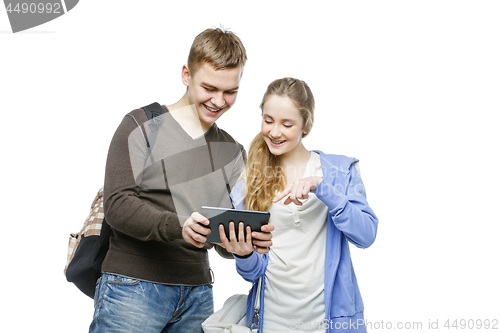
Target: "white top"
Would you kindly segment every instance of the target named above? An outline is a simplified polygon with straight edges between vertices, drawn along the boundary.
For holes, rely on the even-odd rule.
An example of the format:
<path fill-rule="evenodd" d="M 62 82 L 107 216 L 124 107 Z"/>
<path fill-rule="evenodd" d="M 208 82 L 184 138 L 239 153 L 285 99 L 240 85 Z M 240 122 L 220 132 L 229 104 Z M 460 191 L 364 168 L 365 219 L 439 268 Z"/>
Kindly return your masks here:
<path fill-rule="evenodd" d="M 265 274 L 266 280 L 264 295 L 264 310 L 263 333 L 290 332 L 325 332 L 325 327 L 323 322 L 325 317 L 324 298 L 324 266 L 325 258 L 327 218 L 328 208 L 315 194 L 309 192 L 309 198 L 303 201 L 303 206 L 297 206 L 293 202 L 288 205 L 283 204 L 284 199 L 270 206 L 271 220 L 275 227 L 273 234 L 273 244 L 269 252 L 269 263 Z M 312 152 L 304 174 L 304 178 L 311 176 L 323 176 L 319 154 Z"/>

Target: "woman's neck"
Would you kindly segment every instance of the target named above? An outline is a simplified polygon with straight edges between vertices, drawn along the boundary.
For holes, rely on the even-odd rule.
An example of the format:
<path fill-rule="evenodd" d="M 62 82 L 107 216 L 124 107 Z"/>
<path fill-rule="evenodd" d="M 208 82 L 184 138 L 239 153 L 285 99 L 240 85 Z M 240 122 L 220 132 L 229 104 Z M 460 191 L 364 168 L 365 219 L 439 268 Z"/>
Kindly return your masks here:
<path fill-rule="evenodd" d="M 285 172 L 288 184 L 303 178 L 304 172 L 311 155 L 311 153 L 300 142 L 300 146 L 298 146 L 293 150 L 289 152 L 278 157 L 280 164 L 283 168 Z"/>

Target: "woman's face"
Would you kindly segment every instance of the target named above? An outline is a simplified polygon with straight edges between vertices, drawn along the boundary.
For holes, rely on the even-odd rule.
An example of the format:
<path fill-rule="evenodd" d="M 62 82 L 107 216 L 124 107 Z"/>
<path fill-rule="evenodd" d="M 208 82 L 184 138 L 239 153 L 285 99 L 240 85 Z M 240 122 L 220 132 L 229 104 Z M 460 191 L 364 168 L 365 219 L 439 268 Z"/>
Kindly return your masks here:
<path fill-rule="evenodd" d="M 288 96 L 269 95 L 266 100 L 263 107 L 263 116 L 261 129 L 261 133 L 270 151 L 273 155 L 280 156 L 288 154 L 301 145 L 301 141 L 303 132 L 303 118 L 295 105 Z"/>

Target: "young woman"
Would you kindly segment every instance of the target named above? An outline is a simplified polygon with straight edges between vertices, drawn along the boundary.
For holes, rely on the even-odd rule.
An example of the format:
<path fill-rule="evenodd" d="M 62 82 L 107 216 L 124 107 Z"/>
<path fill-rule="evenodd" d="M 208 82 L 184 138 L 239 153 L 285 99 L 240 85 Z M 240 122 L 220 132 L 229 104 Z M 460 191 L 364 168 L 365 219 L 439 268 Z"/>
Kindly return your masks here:
<path fill-rule="evenodd" d="M 261 132 L 254 139 L 249 150 L 245 175 L 233 190 L 232 195 L 235 207 L 242 209 L 269 211 L 274 225 L 273 244 L 268 254 L 260 255 L 253 249 L 249 231 L 247 238 L 243 238 L 243 223 L 238 224 L 240 237 L 236 239 L 234 231 L 235 226 L 231 223 L 229 240 L 221 233 L 221 239 L 226 249 L 235 255 L 238 273 L 246 280 L 254 283 L 248 298 L 247 309 L 247 323 L 249 327 L 257 321 L 254 310 L 258 279 L 263 276 L 260 298 L 259 332 L 366 332 L 363 314 L 364 308 L 350 256 L 348 241 L 361 248 L 369 247 L 375 240 L 378 222 L 377 218 L 367 202 L 364 187 L 359 174 L 356 159 L 338 155 L 331 155 L 318 151 L 309 151 L 304 146 L 302 140 L 311 130 L 313 124 L 314 100 L 311 90 L 305 82 L 290 77 L 276 80 L 270 84 L 261 103 L 262 115 Z"/>

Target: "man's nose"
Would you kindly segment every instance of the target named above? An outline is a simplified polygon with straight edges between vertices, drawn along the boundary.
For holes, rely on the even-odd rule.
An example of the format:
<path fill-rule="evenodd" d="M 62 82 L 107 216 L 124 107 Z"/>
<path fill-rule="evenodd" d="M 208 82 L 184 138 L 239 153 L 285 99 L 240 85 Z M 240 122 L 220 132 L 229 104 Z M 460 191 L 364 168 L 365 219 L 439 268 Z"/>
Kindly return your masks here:
<path fill-rule="evenodd" d="M 223 92 L 219 92 L 221 93 L 215 93 L 213 96 L 211 101 L 214 106 L 218 108 L 220 108 L 225 105 L 225 101 L 224 97 Z"/>

